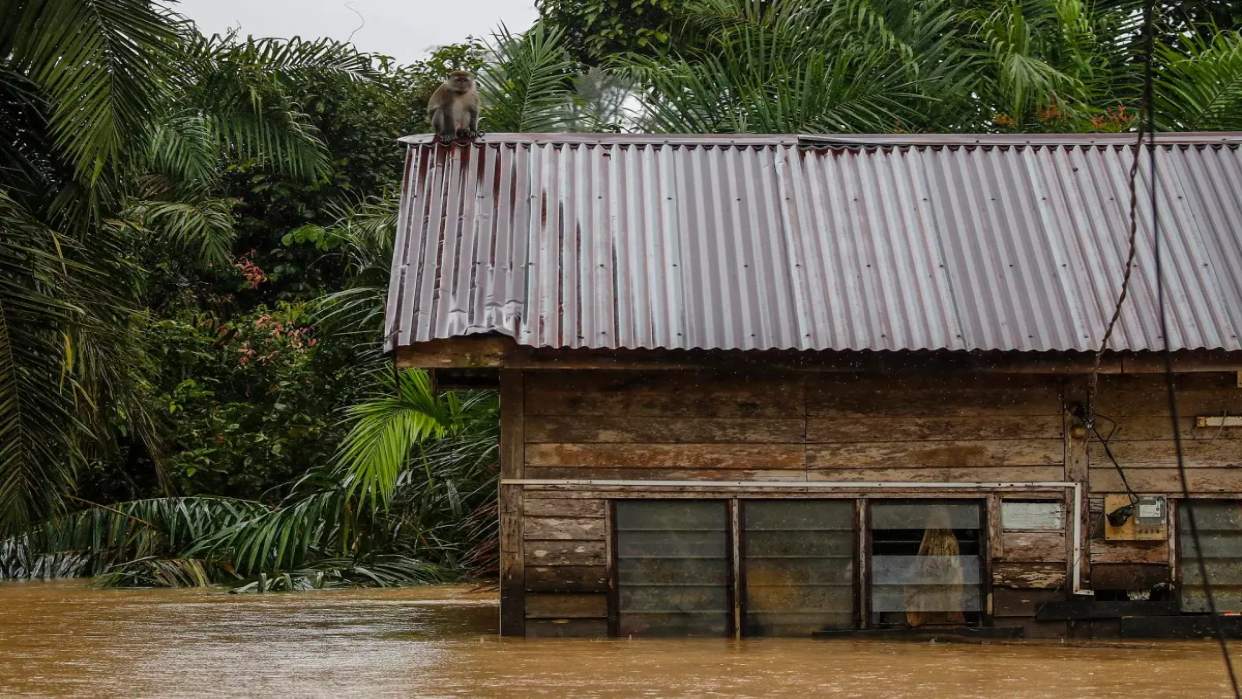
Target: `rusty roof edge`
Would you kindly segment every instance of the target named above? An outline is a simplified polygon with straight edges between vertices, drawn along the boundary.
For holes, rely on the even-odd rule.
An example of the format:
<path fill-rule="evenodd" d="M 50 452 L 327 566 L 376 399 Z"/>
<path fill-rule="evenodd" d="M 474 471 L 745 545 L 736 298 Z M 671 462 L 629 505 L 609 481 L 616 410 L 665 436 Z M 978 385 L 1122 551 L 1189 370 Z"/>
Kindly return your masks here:
<path fill-rule="evenodd" d="M 525 143 L 538 144 L 639 145 L 796 145 L 799 141 L 799 136 L 787 134 L 630 134 L 567 132 L 552 133 L 485 133 L 475 139 L 474 143 L 493 144 Z M 397 138 L 399 142 L 412 145 L 422 145 L 434 143 L 437 137 L 433 134 L 416 134 Z"/>
<path fill-rule="evenodd" d="M 840 146 L 965 145 L 1004 146 L 1043 145 L 1123 145 L 1134 142 L 1135 134 L 1129 133 L 968 134 L 936 133 L 901 134 L 691 134 L 575 133 L 486 133 L 477 138 L 476 143 L 490 144 L 511 143 L 612 145 L 766 145 Z M 1218 132 L 1196 131 L 1192 132 L 1164 132 L 1156 134 L 1155 143 L 1167 145 L 1242 145 L 1242 132 L 1222 131 Z M 413 145 L 432 144 L 436 139 L 435 134 L 416 134 L 399 137 L 398 142 Z"/>
<path fill-rule="evenodd" d="M 799 136 L 799 142 L 804 145 L 838 145 L 843 146 L 862 145 L 980 145 L 989 146 L 1056 145 L 1128 145 L 1135 141 L 1136 135 L 1132 133 L 1042 133 L 1012 134 L 962 134 L 923 133 L 919 134 L 857 134 L 824 135 L 806 134 Z M 1242 132 L 1162 132 L 1155 135 L 1155 143 L 1169 145 L 1182 144 L 1191 145 L 1242 144 Z"/>

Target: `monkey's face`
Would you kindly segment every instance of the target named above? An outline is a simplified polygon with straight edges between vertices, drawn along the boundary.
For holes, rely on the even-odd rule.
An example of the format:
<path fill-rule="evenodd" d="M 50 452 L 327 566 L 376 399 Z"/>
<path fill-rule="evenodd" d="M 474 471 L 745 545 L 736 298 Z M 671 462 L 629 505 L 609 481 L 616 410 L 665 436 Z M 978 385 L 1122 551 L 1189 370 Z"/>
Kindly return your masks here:
<path fill-rule="evenodd" d="M 473 88 L 473 80 L 470 74 L 464 71 L 455 71 L 449 75 L 448 82 L 452 89 L 458 92 L 467 92 Z"/>

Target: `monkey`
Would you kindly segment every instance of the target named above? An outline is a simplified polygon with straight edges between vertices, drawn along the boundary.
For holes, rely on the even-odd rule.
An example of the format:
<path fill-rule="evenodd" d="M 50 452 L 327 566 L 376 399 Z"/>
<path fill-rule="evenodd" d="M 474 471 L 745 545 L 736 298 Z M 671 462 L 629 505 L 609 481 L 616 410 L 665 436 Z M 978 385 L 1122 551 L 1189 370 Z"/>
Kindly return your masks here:
<path fill-rule="evenodd" d="M 478 135 L 477 126 L 480 103 L 477 90 L 472 76 L 466 71 L 457 70 L 450 73 L 448 78 L 436 89 L 429 100 L 427 109 L 428 117 L 441 142 L 447 144 L 459 137 L 471 138 Z"/>

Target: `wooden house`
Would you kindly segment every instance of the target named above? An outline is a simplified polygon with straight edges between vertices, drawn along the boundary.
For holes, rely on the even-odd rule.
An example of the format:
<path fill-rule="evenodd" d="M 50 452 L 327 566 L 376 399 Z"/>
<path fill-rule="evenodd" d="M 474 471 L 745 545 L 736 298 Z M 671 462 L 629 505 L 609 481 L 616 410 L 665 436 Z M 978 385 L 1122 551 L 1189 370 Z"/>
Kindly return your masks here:
<path fill-rule="evenodd" d="M 387 345 L 399 366 L 432 368 L 443 385 L 498 385 L 501 398 L 501 632 L 510 635 L 779 635 L 953 628 L 1038 637 L 1150 632 L 1132 614 L 1194 615 L 1207 610 L 1195 552 L 1189 543 L 1163 359 L 1147 188 L 1154 176 L 1141 158 L 1134 274 L 1106 350 L 1096 356 L 1118 299 L 1129 249 L 1129 169 L 1135 154 L 1131 135 L 939 136 L 709 136 L 493 134 L 473 143 L 442 146 L 410 137 L 387 312 Z M 1163 134 L 1154 148 L 1166 301 L 1181 449 L 1203 539 L 1203 556 L 1222 611 L 1242 608 L 1242 134 Z"/>

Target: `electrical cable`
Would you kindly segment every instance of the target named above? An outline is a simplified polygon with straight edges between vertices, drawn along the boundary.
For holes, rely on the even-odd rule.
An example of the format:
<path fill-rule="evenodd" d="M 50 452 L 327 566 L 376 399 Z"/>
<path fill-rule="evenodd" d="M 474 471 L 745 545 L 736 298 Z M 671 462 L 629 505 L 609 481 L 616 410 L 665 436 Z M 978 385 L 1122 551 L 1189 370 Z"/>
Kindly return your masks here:
<path fill-rule="evenodd" d="M 1136 258 L 1138 221 L 1137 208 L 1138 204 L 1137 175 L 1144 141 L 1147 134 L 1144 129 L 1138 128 L 1134 151 L 1128 174 L 1129 206 L 1128 250 L 1122 280 L 1114 309 L 1107 324 L 1099 347 L 1094 355 L 1087 393 L 1087 407 L 1084 423 L 1088 429 L 1094 431 L 1095 408 L 1095 398 L 1098 386 L 1098 379 L 1102 360 L 1121 315 L 1128 293 Z"/>
<path fill-rule="evenodd" d="M 1145 0 L 1143 13 L 1144 43 L 1143 102 L 1146 121 L 1140 125 L 1140 131 L 1145 129 L 1151 137 L 1148 147 L 1150 180 L 1150 203 L 1154 244 L 1153 250 L 1159 323 L 1163 347 L 1164 372 L 1169 413 L 1171 421 L 1182 499 L 1196 553 L 1196 558 L 1214 633 L 1220 647 L 1234 698 L 1242 697 L 1217 609 L 1214 595 L 1203 556 L 1197 520 L 1186 474 L 1171 348 L 1165 302 L 1159 221 L 1155 135 L 1154 102 L 1154 0 Z"/>
<path fill-rule="evenodd" d="M 1128 190 L 1129 194 L 1127 252 L 1121 284 L 1113 311 L 1107 323 L 1099 346 L 1094 354 L 1092 371 L 1088 376 L 1086 406 L 1080 418 L 1088 431 L 1096 436 L 1103 446 L 1106 455 L 1114 466 L 1129 497 L 1130 504 L 1111 513 L 1107 513 L 1110 519 L 1120 512 L 1129 517 L 1139 499 L 1130 485 L 1123 469 L 1112 453 L 1108 440 L 1103 438 L 1096 427 L 1097 414 L 1095 409 L 1100 369 L 1104 355 L 1121 316 L 1128 293 L 1136 261 L 1138 221 L 1137 209 L 1138 205 L 1137 174 L 1141 159 L 1142 149 L 1147 133 L 1143 128 L 1138 128 L 1134 151 L 1128 173 Z"/>
<path fill-rule="evenodd" d="M 1115 467 L 1131 501 L 1130 511 L 1135 507 L 1138 499 L 1128 482 L 1124 470 L 1112 453 L 1108 440 L 1103 437 L 1096 426 L 1095 399 L 1102 359 L 1120 317 L 1130 284 L 1137 251 L 1138 205 L 1137 179 L 1139 164 L 1145 141 L 1149 157 L 1150 184 L 1149 190 L 1154 246 L 1153 250 L 1160 332 L 1163 343 L 1164 376 L 1181 492 L 1214 634 L 1222 654 L 1233 695 L 1238 699 L 1242 698 L 1202 553 L 1201 541 L 1186 472 L 1176 395 L 1176 384 L 1172 363 L 1172 352 L 1165 305 L 1158 204 L 1154 90 L 1154 22 L 1155 0 L 1145 0 L 1143 8 L 1143 81 L 1141 119 L 1137 131 L 1134 155 L 1128 175 L 1130 196 L 1128 250 L 1123 279 L 1114 310 L 1107 324 L 1100 346 L 1095 355 L 1087 393 L 1087 402 L 1082 418 L 1085 426 L 1102 444 L 1106 455 Z"/>
<path fill-rule="evenodd" d="M 1101 444 L 1107 457 L 1111 462 L 1115 468 L 1130 499 L 1131 507 L 1138 501 L 1138 497 L 1130 485 L 1123 469 L 1111 450 L 1109 440 L 1102 436 L 1094 424 L 1090 426 L 1090 431 L 1094 434 Z"/>
<path fill-rule="evenodd" d="M 1108 322 L 1099 349 L 1095 352 L 1093 376 L 1098 376 L 1103 356 L 1107 349 L 1112 335 L 1119 320 L 1127 296 L 1136 256 L 1138 219 L 1137 214 L 1138 194 L 1136 184 L 1139 164 L 1146 132 L 1140 128 L 1136 139 L 1134 154 L 1128 174 L 1129 192 L 1129 215 L 1128 252 L 1121 285 L 1114 310 Z"/>

